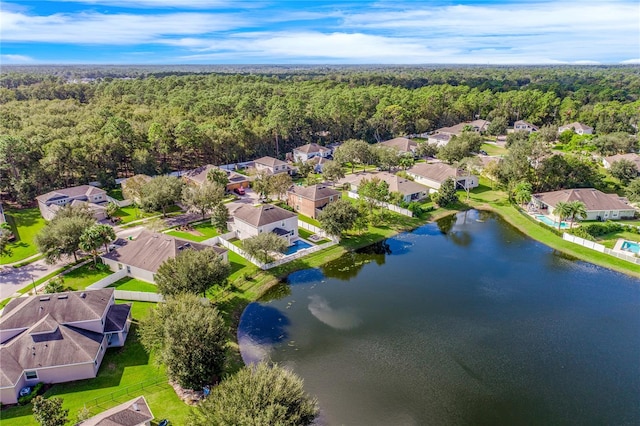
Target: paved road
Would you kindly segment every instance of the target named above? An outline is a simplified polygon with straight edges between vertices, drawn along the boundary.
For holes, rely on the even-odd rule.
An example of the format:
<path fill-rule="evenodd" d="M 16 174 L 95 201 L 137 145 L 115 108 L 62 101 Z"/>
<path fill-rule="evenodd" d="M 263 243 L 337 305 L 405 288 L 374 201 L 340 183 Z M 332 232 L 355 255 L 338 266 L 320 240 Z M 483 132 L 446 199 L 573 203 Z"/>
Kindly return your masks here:
<path fill-rule="evenodd" d="M 46 275 L 62 267 L 69 262 L 66 258 L 52 265 L 48 265 L 43 259 L 37 261 L 19 268 L 6 267 L 0 275 L 0 300 L 3 300 L 11 296 L 19 290 L 29 285 Z"/>

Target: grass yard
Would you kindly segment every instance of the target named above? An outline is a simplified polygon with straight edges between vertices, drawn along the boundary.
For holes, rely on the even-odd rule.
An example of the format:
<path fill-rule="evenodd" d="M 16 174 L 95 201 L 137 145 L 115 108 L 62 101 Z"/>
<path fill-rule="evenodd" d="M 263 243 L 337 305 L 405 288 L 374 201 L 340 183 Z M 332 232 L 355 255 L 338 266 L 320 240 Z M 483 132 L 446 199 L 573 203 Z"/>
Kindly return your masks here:
<path fill-rule="evenodd" d="M 122 193 L 122 189 L 123 188 L 119 187 L 118 188 L 114 188 L 107 191 L 107 195 L 112 198 L 121 201 L 125 200 L 124 199 L 124 197 Z"/>
<path fill-rule="evenodd" d="M 64 282 L 64 286 L 69 288 L 75 291 L 84 289 L 90 285 L 112 274 L 112 273 L 106 265 L 98 263 L 97 268 L 94 265 L 92 260 L 91 262 L 67 274 L 63 275 Z"/>
<path fill-rule="evenodd" d="M 38 254 L 38 250 L 34 242 L 35 237 L 45 225 L 46 221 L 42 217 L 38 208 L 31 208 L 18 210 L 8 209 L 4 212 L 8 223 L 11 226 L 13 234 L 17 237 L 15 241 L 8 245 L 12 252 L 11 256 L 0 256 L 0 264 L 6 264 L 13 263 Z"/>
<path fill-rule="evenodd" d="M 615 232 L 603 235 L 597 238 L 596 237 L 596 242 L 601 244 L 608 248 L 612 249 L 619 238 L 622 238 L 626 240 L 631 241 L 640 242 L 640 234 L 635 233 L 627 231 L 621 231 L 619 232 Z"/>
<path fill-rule="evenodd" d="M 173 230 L 167 233 L 169 235 L 188 240 L 196 242 L 201 242 L 219 235 L 215 227 L 208 221 L 193 226 L 194 233 L 183 231 Z M 194 235 L 196 234 L 202 234 L 200 235 Z"/>
<path fill-rule="evenodd" d="M 121 219 L 121 224 L 126 224 L 134 221 L 162 215 L 162 212 L 144 212 L 143 210 L 131 205 L 132 206 L 122 207 L 117 210 L 115 215 Z M 178 206 L 174 205 L 167 208 L 167 213 L 179 212 L 181 210 Z"/>
<path fill-rule="evenodd" d="M 135 291 L 155 293 L 158 293 L 157 285 L 143 281 L 133 278 L 129 277 L 125 277 L 117 281 L 108 287 L 112 287 L 118 290 Z"/>
<path fill-rule="evenodd" d="M 304 222 L 321 228 L 322 227 L 319 221 L 318 221 L 314 219 L 298 213 L 298 219 Z"/>
<path fill-rule="evenodd" d="M 167 383 L 164 368 L 154 364 L 153 357 L 147 354 L 138 339 L 138 322 L 148 314 L 149 309 L 156 304 L 135 301 L 132 310 L 133 322 L 125 346 L 121 348 L 108 348 L 96 378 L 55 385 L 45 393 L 46 397 L 58 397 L 64 399 L 63 408 L 69 409 L 69 418 L 73 421 L 82 407 L 87 406 L 93 415 L 140 395 L 144 395 L 156 419 L 168 418 L 173 425 L 185 424 L 190 408 L 178 399 L 174 391 Z M 26 425 L 37 425 L 32 414 L 32 404 L 1 411 L 2 421 L 15 426 Z M 90 406 L 95 398 L 110 400 L 97 406 Z M 142 391 L 140 384 L 154 381 L 160 378 L 160 383 L 145 387 Z M 116 391 L 113 401 L 105 397 Z"/>
<path fill-rule="evenodd" d="M 481 146 L 481 150 L 482 150 L 486 151 L 488 155 L 493 156 L 502 156 L 507 154 L 508 150 L 495 144 L 485 143 L 484 142 Z"/>

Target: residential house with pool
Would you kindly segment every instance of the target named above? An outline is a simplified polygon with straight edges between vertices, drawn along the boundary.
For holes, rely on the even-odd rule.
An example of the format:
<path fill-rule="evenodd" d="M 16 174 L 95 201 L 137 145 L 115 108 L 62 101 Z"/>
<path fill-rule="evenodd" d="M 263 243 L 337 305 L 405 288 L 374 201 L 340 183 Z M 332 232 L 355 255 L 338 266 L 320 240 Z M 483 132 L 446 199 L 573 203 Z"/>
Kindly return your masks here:
<path fill-rule="evenodd" d="M 14 298 L 6 306 L 0 318 L 0 403 L 5 404 L 16 404 L 22 388 L 33 386 L 39 382 L 53 384 L 96 377 L 107 347 L 120 347 L 125 344 L 131 321 L 131 304 L 115 304 L 114 288 L 105 289 L 78 291 Z"/>
<path fill-rule="evenodd" d="M 255 206 L 246 204 L 240 207 L 233 212 L 233 222 L 230 227 L 235 232 L 238 239 L 243 240 L 264 233 L 271 232 L 286 239 L 290 245 L 299 238 L 298 233 L 298 218 L 297 214 L 271 204 L 263 204 Z"/>
<path fill-rule="evenodd" d="M 579 201 L 584 203 L 587 214 L 586 220 L 605 220 L 628 219 L 633 218 L 635 213 L 635 209 L 627 203 L 626 199 L 615 194 L 607 194 L 593 188 L 577 188 L 573 189 L 569 189 L 533 194 L 531 201 L 533 209 L 539 213 L 545 215 L 550 216 L 558 220 L 558 215 L 553 212 L 559 202 L 572 202 Z"/>
<path fill-rule="evenodd" d="M 151 232 L 145 230 L 132 240 L 124 240 L 121 245 L 117 245 L 109 252 L 101 256 L 103 262 L 114 272 L 155 284 L 155 276 L 161 264 L 167 260 L 174 258 L 185 250 L 197 250 L 212 249 L 218 253 L 223 259 L 228 261 L 228 250 L 219 246 L 199 243 L 178 238 L 167 234 Z"/>

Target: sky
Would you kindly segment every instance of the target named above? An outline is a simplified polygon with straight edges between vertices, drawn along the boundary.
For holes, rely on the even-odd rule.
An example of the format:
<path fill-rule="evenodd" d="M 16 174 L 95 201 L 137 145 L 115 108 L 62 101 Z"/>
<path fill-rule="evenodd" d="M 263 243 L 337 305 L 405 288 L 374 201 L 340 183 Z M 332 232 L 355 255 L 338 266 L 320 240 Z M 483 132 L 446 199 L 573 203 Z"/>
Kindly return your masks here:
<path fill-rule="evenodd" d="M 571 1 L 527 0 L 418 1 L 402 0 L 67 0 L 55 1 L 0 0 L 0 64 L 483 64 L 640 64 L 640 0 L 575 0 Z"/>

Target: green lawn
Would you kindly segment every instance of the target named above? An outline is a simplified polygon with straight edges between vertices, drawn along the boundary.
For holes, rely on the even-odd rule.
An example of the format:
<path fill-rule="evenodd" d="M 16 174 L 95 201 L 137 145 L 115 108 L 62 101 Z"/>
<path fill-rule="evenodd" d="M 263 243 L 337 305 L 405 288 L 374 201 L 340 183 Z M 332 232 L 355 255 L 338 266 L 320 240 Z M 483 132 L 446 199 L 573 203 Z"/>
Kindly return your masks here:
<path fill-rule="evenodd" d="M 5 264 L 17 262 L 26 258 L 37 254 L 38 250 L 34 242 L 34 238 L 45 225 L 46 221 L 42 217 L 38 208 L 20 209 L 21 210 L 8 209 L 4 212 L 8 223 L 11 227 L 13 233 L 16 237 L 16 241 L 8 245 L 12 252 L 11 256 L 4 256 L 0 257 L 0 264 Z"/>
<path fill-rule="evenodd" d="M 118 289 L 116 290 L 137 291 L 143 292 L 158 293 L 157 285 L 143 281 L 133 278 L 129 277 L 125 277 L 117 281 L 113 284 L 109 286 Z"/>
<path fill-rule="evenodd" d="M 499 146 L 495 144 L 483 143 L 481 147 L 482 150 L 486 151 L 488 155 L 495 156 L 499 156 L 506 155 L 508 151 L 507 149 Z"/>
<path fill-rule="evenodd" d="M 168 385 L 164 368 L 153 363 L 153 355 L 149 356 L 138 340 L 138 321 L 146 316 L 155 303 L 135 302 L 128 302 L 133 303 L 132 314 L 134 320 L 124 348 L 108 348 L 96 378 L 55 385 L 45 393 L 46 397 L 58 397 L 64 400 L 63 408 L 69 409 L 69 419 L 73 420 L 81 408 L 96 398 L 104 399 L 113 392 L 118 391 L 113 400 L 90 408 L 93 415 L 140 395 L 144 395 L 156 419 L 168 418 L 173 426 L 185 424 L 190 408 L 179 400 L 172 387 Z M 37 425 L 32 415 L 32 404 L 2 411 L 2 422 L 16 426 L 25 425 Z M 160 383 L 140 389 L 140 383 L 153 381 L 160 378 Z"/>
<path fill-rule="evenodd" d="M 215 227 L 208 221 L 193 226 L 194 233 L 183 231 L 173 230 L 167 233 L 169 235 L 188 240 L 198 242 L 204 241 L 211 238 L 219 235 Z M 199 234 L 201 235 L 194 235 Z"/>
<path fill-rule="evenodd" d="M 115 215 L 121 219 L 121 224 L 126 224 L 133 221 L 144 219 L 156 216 L 162 215 L 162 212 L 144 212 L 143 210 L 131 205 L 132 206 L 122 207 L 117 210 Z M 179 207 L 174 205 L 167 208 L 167 213 L 177 212 L 181 211 Z"/>
<path fill-rule="evenodd" d="M 298 219 L 306 223 L 319 227 L 321 227 L 321 226 L 320 222 L 314 219 L 301 214 L 298 214 Z"/>
<path fill-rule="evenodd" d="M 619 238 L 622 238 L 626 240 L 631 241 L 640 242 L 640 234 L 630 232 L 626 231 L 621 231 L 619 232 L 615 232 L 603 235 L 597 238 L 596 239 L 597 243 L 603 244 L 606 247 L 612 249 Z"/>
<path fill-rule="evenodd" d="M 69 288 L 75 291 L 84 289 L 90 285 L 112 274 L 112 273 L 107 266 L 99 263 L 95 268 L 92 260 L 91 262 L 67 274 L 63 275 L 64 282 L 64 286 Z"/>
<path fill-rule="evenodd" d="M 114 199 L 121 201 L 125 200 L 124 199 L 122 192 L 122 188 L 120 187 L 116 188 L 114 188 L 107 191 L 107 195 Z"/>

